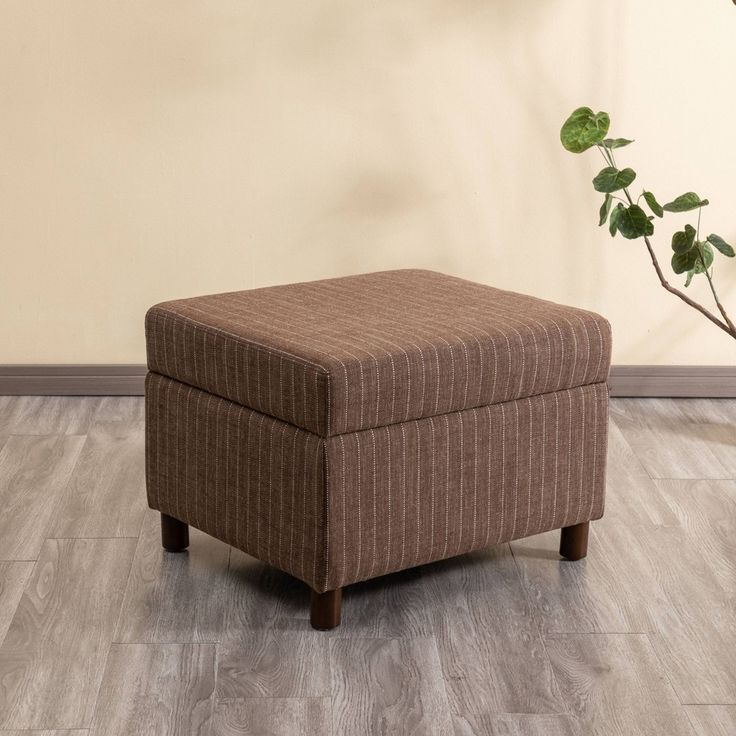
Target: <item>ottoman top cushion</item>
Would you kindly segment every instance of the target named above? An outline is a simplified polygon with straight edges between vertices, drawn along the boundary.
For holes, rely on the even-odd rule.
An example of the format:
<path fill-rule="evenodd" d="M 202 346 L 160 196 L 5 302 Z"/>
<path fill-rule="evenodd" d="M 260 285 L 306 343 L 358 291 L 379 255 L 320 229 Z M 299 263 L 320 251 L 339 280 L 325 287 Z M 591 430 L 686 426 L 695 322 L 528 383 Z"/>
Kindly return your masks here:
<path fill-rule="evenodd" d="M 169 301 L 152 307 L 146 315 L 146 338 L 149 369 L 283 420 L 324 437 L 503 402 L 607 380 L 610 361 L 611 340 L 609 323 L 598 314 L 424 270 L 398 270 Z"/>

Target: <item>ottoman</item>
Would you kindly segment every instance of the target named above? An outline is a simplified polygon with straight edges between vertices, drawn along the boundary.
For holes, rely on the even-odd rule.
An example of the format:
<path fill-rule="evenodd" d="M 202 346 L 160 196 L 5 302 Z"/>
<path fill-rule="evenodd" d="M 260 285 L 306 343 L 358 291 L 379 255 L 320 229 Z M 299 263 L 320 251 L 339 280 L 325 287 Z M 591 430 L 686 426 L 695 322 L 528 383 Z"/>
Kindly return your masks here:
<path fill-rule="evenodd" d="M 609 322 L 594 313 L 424 270 L 400 270 L 177 300 L 155 305 L 145 315 L 149 374 L 146 380 L 146 475 L 149 506 L 161 512 L 163 547 L 175 553 L 188 547 L 188 524 L 304 581 L 312 589 L 311 622 L 316 629 L 330 629 L 340 624 L 341 588 L 356 582 L 553 529 L 562 529 L 560 554 L 573 561 L 586 555 L 588 522 L 603 516 L 611 339 Z"/>

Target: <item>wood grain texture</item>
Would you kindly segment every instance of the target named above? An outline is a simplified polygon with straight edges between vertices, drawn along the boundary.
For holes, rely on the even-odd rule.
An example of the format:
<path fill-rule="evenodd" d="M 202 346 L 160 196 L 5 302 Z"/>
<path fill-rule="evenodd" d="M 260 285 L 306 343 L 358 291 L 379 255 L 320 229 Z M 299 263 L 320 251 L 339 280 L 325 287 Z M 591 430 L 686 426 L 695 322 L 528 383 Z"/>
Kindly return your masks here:
<path fill-rule="evenodd" d="M 582 734 L 589 736 L 630 736 L 634 734 L 666 734 L 670 736 L 693 736 L 693 731 L 681 710 L 680 705 L 661 665 L 646 635 L 631 634 L 621 635 L 605 634 L 561 636 L 547 639 L 547 647 L 568 711 L 580 720 Z"/>
<path fill-rule="evenodd" d="M 431 610 L 435 635 L 452 709 L 458 713 L 561 713 L 561 702 L 532 607 L 527 598 L 508 544 L 439 563 L 425 569 L 428 605 Z"/>
<path fill-rule="evenodd" d="M 146 506 L 144 467 L 144 415 L 142 401 L 135 399 L 105 399 L 101 403 L 76 466 L 56 511 L 54 520 L 47 534 L 53 537 L 138 537 Z"/>
<path fill-rule="evenodd" d="M 0 452 L 6 440 L 11 433 L 12 421 L 15 412 L 14 409 L 18 399 L 10 396 L 0 396 Z"/>
<path fill-rule="evenodd" d="M 76 729 L 72 730 L 36 730 L 32 731 L 24 730 L 14 730 L 10 731 L 4 730 L 0 730 L 0 736 L 88 736 L 90 730 L 84 729 Z"/>
<path fill-rule="evenodd" d="M 734 531 L 736 527 L 736 503 L 733 499 L 736 487 L 732 481 L 657 481 L 658 494 L 669 501 L 681 521 L 680 526 L 657 529 L 647 541 L 657 567 L 659 580 L 670 604 L 657 610 L 656 630 L 650 635 L 653 645 L 668 669 L 668 674 L 681 701 L 690 704 L 736 703 L 736 672 L 733 655 L 736 650 L 736 560 L 734 556 Z"/>
<path fill-rule="evenodd" d="M 696 736 L 733 736 L 736 732 L 736 705 L 730 706 L 687 706 L 685 709 L 695 732 Z"/>
<path fill-rule="evenodd" d="M 215 716 L 211 736 L 329 736 L 333 733 L 330 722 L 331 704 L 329 698 L 290 699 L 274 698 L 246 699 L 218 701 L 215 710 Z"/>
<path fill-rule="evenodd" d="M 344 588 L 342 614 L 344 622 L 349 622 L 351 635 L 361 637 L 401 638 L 424 637 L 433 635 L 432 621 L 426 598 L 426 586 L 421 567 L 358 583 Z M 340 628 L 336 628 L 329 635 L 341 637 Z"/>
<path fill-rule="evenodd" d="M 359 734 L 387 733 L 447 735 L 453 732 L 440 664 L 434 640 L 430 638 L 420 639 L 334 639 L 330 640 L 333 704 L 332 708 L 333 734 Z"/>
<path fill-rule="evenodd" d="M 0 728 L 17 729 L 63 729 L 86 728 L 90 723 L 107 653 L 120 607 L 123 586 L 129 571 L 134 548 L 133 540 L 46 540 L 0 650 Z"/>
<path fill-rule="evenodd" d="M 7 417 L 7 423 L 10 428 L 9 434 L 25 435 L 32 434 L 46 435 L 57 434 L 86 434 L 92 423 L 95 414 L 102 400 L 98 398 L 84 397 L 75 398 L 58 396 L 20 396 L 13 399 L 10 405 L 12 410 Z"/>
<path fill-rule="evenodd" d="M 37 558 L 46 535 L 46 529 L 53 516 L 85 441 L 83 436 L 74 435 L 66 436 L 43 435 L 39 436 L 11 436 L 0 453 L 0 504 L 4 510 L 0 518 L 0 560 L 32 560 Z"/>
<path fill-rule="evenodd" d="M 172 554 L 163 550 L 160 541 L 159 514 L 150 510 L 146 514 L 127 585 L 115 637 L 115 642 L 217 642 L 221 636 L 228 575 L 228 561 L 230 548 L 225 544 L 190 527 L 190 546 L 187 552 Z"/>
<path fill-rule="evenodd" d="M 611 414 L 612 418 L 652 478 L 729 478 L 729 472 L 723 466 L 705 438 L 700 435 L 682 411 L 678 403 L 662 399 L 618 399 L 611 402 Z"/>
<path fill-rule="evenodd" d="M 34 562 L 0 562 L 0 644 L 1 644 L 9 627 L 25 586 L 32 573 Z"/>
<path fill-rule="evenodd" d="M 565 715 L 488 715 L 478 716 L 474 715 L 464 716 L 455 715 L 453 720 L 455 731 L 455 736 L 583 736 L 572 717 Z"/>
<path fill-rule="evenodd" d="M 320 632 L 308 631 L 299 632 L 266 631 L 247 633 L 240 642 L 231 642 L 218 646 L 217 699 L 256 697 L 318 697 L 329 696 L 331 691 L 328 641 Z"/>
<path fill-rule="evenodd" d="M 133 734 L 154 734 L 206 736 L 210 730 L 215 682 L 215 644 L 114 644 L 110 649 L 91 730 L 91 736 L 129 736 Z"/>
<path fill-rule="evenodd" d="M 309 630 L 309 610 L 310 592 L 306 584 L 281 571 L 275 569 L 236 549 L 231 549 L 226 588 L 225 620 L 221 640 L 240 640 L 251 631 L 285 630 L 304 631 Z"/>

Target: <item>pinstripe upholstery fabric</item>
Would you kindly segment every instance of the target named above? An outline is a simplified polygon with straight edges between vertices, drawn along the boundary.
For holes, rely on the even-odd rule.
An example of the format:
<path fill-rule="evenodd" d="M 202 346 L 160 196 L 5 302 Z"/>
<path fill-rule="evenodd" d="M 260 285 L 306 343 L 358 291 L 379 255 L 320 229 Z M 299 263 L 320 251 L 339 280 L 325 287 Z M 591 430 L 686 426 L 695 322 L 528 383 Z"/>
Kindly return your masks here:
<path fill-rule="evenodd" d="M 326 438 L 172 379 L 152 373 L 147 377 L 147 485 L 150 506 L 188 523 L 298 577 L 320 592 L 364 579 L 536 533 L 601 517 L 603 511 L 608 405 L 607 385 L 598 383 Z"/>
<path fill-rule="evenodd" d="M 606 320 L 595 314 L 428 271 L 410 269 L 171 301 L 151 308 L 145 318 L 149 369 L 326 437 L 510 401 L 606 380 L 610 361 L 610 327 Z"/>

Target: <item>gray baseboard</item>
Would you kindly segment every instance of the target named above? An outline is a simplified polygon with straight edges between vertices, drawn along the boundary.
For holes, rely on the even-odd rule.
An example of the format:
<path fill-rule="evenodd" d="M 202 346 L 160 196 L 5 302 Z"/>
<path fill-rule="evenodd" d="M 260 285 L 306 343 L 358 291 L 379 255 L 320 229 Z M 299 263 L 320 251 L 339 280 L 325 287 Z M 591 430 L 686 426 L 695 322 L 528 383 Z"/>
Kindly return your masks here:
<path fill-rule="evenodd" d="M 134 364 L 106 365 L 50 365 L 0 365 L 0 395 L 62 395 L 66 396 L 83 395 L 143 395 L 145 375 L 147 371 L 145 365 Z"/>
<path fill-rule="evenodd" d="M 0 395 L 143 395 L 146 366 L 133 364 L 129 365 L 0 365 Z M 636 366 L 614 365 L 611 369 L 609 383 L 613 397 L 691 397 L 736 398 L 736 367 L 722 366 L 658 366 L 650 365 Z"/>

